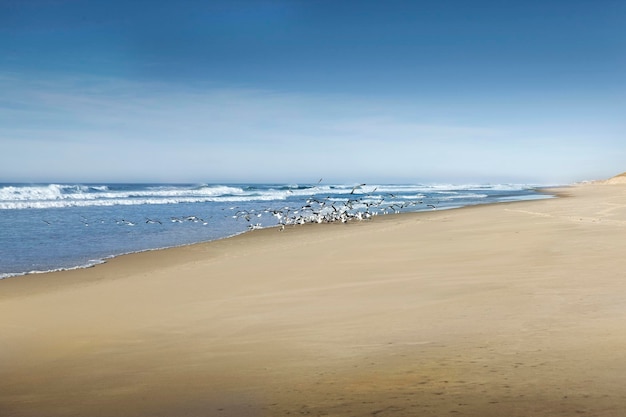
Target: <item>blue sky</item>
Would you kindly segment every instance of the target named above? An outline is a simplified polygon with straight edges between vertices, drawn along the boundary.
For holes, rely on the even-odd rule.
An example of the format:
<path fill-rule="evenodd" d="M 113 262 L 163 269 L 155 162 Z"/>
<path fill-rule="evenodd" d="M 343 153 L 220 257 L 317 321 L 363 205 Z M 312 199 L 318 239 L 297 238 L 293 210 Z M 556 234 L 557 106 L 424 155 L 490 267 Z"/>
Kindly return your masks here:
<path fill-rule="evenodd" d="M 505 182 L 563 183 L 610 176 L 626 170 L 626 2 L 618 1 L 194 1 L 2 0 L 0 10 L 0 181 L 316 182 L 321 176 L 330 182 Z"/>

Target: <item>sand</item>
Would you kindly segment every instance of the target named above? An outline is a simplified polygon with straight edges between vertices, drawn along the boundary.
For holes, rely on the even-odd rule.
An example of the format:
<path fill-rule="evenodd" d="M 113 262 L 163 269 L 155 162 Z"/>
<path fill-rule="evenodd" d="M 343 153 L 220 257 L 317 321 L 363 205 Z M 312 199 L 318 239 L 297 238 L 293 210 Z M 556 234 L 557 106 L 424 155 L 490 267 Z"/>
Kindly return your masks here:
<path fill-rule="evenodd" d="M 626 184 L 626 172 L 621 174 L 620 174 L 613 177 L 607 180 L 600 182 L 602 183 L 611 185 L 616 184 Z"/>
<path fill-rule="evenodd" d="M 257 231 L 217 242 L 123 256 L 89 269 L 12 278 L 0 281 L 0 416 L 82 416 L 394 416 L 625 416 L 626 406 L 626 185 L 590 184 L 560 190 L 563 198 L 379 217 L 370 222 L 308 226 Z"/>

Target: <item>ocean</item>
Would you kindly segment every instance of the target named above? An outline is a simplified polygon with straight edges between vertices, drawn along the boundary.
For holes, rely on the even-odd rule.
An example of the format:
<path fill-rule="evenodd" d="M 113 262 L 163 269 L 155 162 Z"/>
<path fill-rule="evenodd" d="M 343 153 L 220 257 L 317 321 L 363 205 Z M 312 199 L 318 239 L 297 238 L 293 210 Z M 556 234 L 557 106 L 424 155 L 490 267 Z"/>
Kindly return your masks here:
<path fill-rule="evenodd" d="M 0 183 L 0 278 L 43 272 L 92 266 L 116 255 L 220 239 L 258 228 L 276 227 L 276 231 L 306 223 L 369 221 L 372 217 L 392 213 L 447 209 L 479 204 L 546 198 L 551 196 L 538 192 L 537 186 L 526 184 L 484 184 L 452 185 L 325 184 L 321 181 L 316 184 L 21 184 Z"/>

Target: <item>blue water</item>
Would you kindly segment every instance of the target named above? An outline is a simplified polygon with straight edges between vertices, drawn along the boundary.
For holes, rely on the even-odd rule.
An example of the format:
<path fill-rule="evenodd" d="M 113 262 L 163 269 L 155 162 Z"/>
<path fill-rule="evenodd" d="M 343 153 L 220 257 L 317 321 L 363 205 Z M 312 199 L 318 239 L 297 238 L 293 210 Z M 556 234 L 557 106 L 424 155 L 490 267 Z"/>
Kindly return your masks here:
<path fill-rule="evenodd" d="M 329 185 L 321 183 L 315 184 L 5 184 L 0 184 L 0 278 L 30 273 L 89 266 L 115 255 L 219 239 L 263 227 L 292 227 L 308 222 L 347 222 L 366 221 L 374 216 L 406 211 L 437 210 L 486 203 L 543 198 L 550 197 L 539 193 L 533 185 L 502 184 L 480 185 L 354 185 Z"/>

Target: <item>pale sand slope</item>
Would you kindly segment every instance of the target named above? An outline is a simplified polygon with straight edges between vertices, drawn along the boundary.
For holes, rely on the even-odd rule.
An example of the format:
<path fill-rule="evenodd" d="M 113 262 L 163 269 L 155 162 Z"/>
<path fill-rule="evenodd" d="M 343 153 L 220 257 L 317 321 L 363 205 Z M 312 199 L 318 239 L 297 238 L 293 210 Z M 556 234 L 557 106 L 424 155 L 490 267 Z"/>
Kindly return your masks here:
<path fill-rule="evenodd" d="M 0 416 L 195 416 L 273 416 L 296 415 L 363 416 L 626 416 L 626 185 L 587 185 L 564 190 L 574 197 L 377 218 L 374 222 L 289 228 L 283 232 L 265 230 L 218 242 L 120 257 L 93 269 L 0 280 Z"/>
<path fill-rule="evenodd" d="M 626 184 L 626 172 L 621 174 L 620 174 L 609 179 L 605 181 L 604 180 L 604 184 L 610 184 L 608 185 L 615 184 Z"/>

